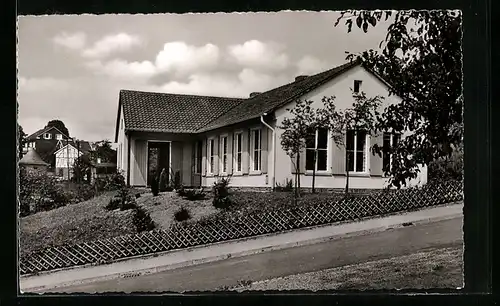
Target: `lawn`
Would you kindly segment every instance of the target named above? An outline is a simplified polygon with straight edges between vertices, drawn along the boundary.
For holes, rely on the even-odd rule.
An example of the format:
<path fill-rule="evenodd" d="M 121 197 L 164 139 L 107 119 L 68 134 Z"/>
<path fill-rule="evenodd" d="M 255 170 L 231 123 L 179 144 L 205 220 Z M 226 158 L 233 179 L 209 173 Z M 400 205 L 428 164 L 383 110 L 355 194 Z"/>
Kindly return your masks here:
<path fill-rule="evenodd" d="M 20 253 L 21 255 L 46 247 L 65 244 L 66 243 L 79 243 L 95 239 L 106 238 L 133 233 L 137 230 L 132 222 L 132 211 L 109 211 L 104 208 L 109 202 L 114 192 L 108 192 L 90 200 L 57 208 L 49 211 L 41 212 L 21 218 L 19 226 L 20 238 Z"/>
<path fill-rule="evenodd" d="M 455 289 L 463 286 L 463 247 L 452 247 L 448 248 L 434 249 L 409 255 L 330 269 L 288 276 L 257 282 L 252 282 L 248 280 L 243 280 L 236 286 L 230 290 L 242 291 L 247 290 L 310 290 L 314 291 L 321 290 L 371 290 L 394 289 L 423 289 L 442 288 Z"/>
<path fill-rule="evenodd" d="M 167 229 L 173 224 L 177 223 L 174 217 L 174 213 L 182 207 L 186 208 L 189 212 L 191 217 L 190 221 L 197 221 L 203 218 L 213 216 L 223 211 L 214 207 L 212 203 L 213 198 L 211 193 L 207 193 L 205 200 L 190 201 L 177 195 L 175 192 L 163 192 L 155 197 L 150 193 L 144 193 L 141 197 L 137 199 L 137 203 L 146 209 L 157 226 L 163 229 Z M 230 212 L 243 214 L 273 210 L 291 208 L 295 206 L 302 206 L 318 204 L 322 201 L 332 201 L 340 199 L 343 195 L 328 193 L 315 193 L 317 194 L 305 193 L 295 205 L 293 199 L 293 194 L 288 192 L 254 192 L 232 191 L 230 197 L 233 204 L 228 210 Z"/>

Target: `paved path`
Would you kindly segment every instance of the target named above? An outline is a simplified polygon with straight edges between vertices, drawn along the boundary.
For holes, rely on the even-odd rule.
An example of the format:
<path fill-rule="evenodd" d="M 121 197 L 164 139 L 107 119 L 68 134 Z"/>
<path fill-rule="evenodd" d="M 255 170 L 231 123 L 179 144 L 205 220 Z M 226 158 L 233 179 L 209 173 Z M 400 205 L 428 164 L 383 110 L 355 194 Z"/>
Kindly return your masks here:
<path fill-rule="evenodd" d="M 343 238 L 315 244 L 268 252 L 166 271 L 154 274 L 104 281 L 57 289 L 56 292 L 126 292 L 149 291 L 210 291 L 222 286 L 234 286 L 241 280 L 249 280 L 256 281 L 293 274 L 319 270 L 396 256 L 409 254 L 425 249 L 462 245 L 462 216 L 452 219 L 393 229 L 365 235 Z"/>

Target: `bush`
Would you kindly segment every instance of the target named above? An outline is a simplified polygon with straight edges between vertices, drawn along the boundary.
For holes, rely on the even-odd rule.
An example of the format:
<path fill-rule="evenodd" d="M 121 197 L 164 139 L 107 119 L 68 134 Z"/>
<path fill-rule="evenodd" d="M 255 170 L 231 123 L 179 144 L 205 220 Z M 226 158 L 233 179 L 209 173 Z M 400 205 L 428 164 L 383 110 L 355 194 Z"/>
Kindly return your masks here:
<path fill-rule="evenodd" d="M 110 210 L 115 210 L 119 208 L 120 208 L 121 200 L 121 198 L 117 196 L 111 198 L 109 203 L 106 205 L 105 209 Z"/>
<path fill-rule="evenodd" d="M 293 182 L 292 180 L 287 178 L 285 182 L 285 185 L 283 186 L 278 183 L 276 184 L 275 191 L 278 192 L 291 192 L 294 190 L 293 186 Z"/>
<path fill-rule="evenodd" d="M 202 200 L 205 199 L 205 194 L 203 190 L 204 189 L 192 189 L 184 191 L 186 192 L 184 196 L 187 200 L 192 201 Z"/>
<path fill-rule="evenodd" d="M 133 222 L 136 228 L 137 232 L 152 231 L 155 227 L 155 225 L 149 214 L 141 207 L 136 207 L 134 211 Z"/>
<path fill-rule="evenodd" d="M 231 202 L 229 198 L 229 190 L 230 176 L 226 177 L 222 177 L 215 182 L 213 188 L 212 188 L 214 196 L 213 201 L 213 205 L 217 208 L 226 208 L 230 206 Z"/>
<path fill-rule="evenodd" d="M 158 180 L 157 180 L 156 176 L 153 176 L 151 183 L 151 189 L 153 196 L 158 196 L 159 192 Z"/>
<path fill-rule="evenodd" d="M 96 197 L 96 190 L 95 186 L 91 186 L 93 185 L 82 183 L 84 184 L 81 184 L 77 185 L 77 189 L 76 194 L 77 192 L 77 198 L 81 201 L 86 201 L 92 199 L 95 195 Z"/>
<path fill-rule="evenodd" d="M 185 197 L 186 195 L 186 190 L 182 185 L 180 188 L 176 190 L 177 195 L 181 197 Z"/>
<path fill-rule="evenodd" d="M 181 207 L 179 210 L 174 213 L 174 216 L 177 221 L 181 222 L 187 220 L 191 218 L 191 216 L 189 212 L 185 207 Z"/>
<path fill-rule="evenodd" d="M 428 169 L 428 173 L 429 181 L 459 180 L 460 182 L 463 178 L 464 165 L 463 160 L 463 150 L 459 149 L 452 153 L 450 157 L 442 158 L 432 161 L 429 165 Z"/>
<path fill-rule="evenodd" d="M 159 179 L 159 191 L 162 192 L 166 191 L 167 187 L 167 172 L 165 168 L 163 168 L 160 174 Z"/>

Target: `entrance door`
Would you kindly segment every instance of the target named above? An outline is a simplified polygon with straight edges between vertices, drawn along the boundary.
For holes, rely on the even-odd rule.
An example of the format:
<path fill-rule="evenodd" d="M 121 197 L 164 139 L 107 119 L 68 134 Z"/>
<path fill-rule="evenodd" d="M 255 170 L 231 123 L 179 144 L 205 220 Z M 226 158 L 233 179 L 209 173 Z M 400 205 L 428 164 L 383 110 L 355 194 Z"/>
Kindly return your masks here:
<path fill-rule="evenodd" d="M 170 142 L 148 142 L 148 172 L 147 183 L 150 187 L 153 177 L 158 177 L 163 169 L 165 169 L 167 174 L 167 182 L 171 181 L 170 180 Z"/>

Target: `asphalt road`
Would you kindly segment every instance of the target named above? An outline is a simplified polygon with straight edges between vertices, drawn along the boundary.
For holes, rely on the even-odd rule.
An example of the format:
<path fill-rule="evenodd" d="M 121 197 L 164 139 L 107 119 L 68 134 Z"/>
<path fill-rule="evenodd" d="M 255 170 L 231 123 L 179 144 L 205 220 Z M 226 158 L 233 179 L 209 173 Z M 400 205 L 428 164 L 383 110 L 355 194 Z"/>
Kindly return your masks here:
<path fill-rule="evenodd" d="M 57 289 L 52 292 L 83 292 L 87 293 L 102 292 L 121 292 L 160 291 L 164 292 L 201 291 L 208 291 L 225 286 L 232 286 L 237 285 L 239 281 L 246 280 L 256 281 L 299 273 L 314 271 L 397 256 L 410 254 L 421 250 L 462 245 L 462 217 L 419 225 L 413 225 L 360 236 L 338 239 L 316 244 L 268 252 L 177 269 L 149 275 L 98 282 Z"/>

